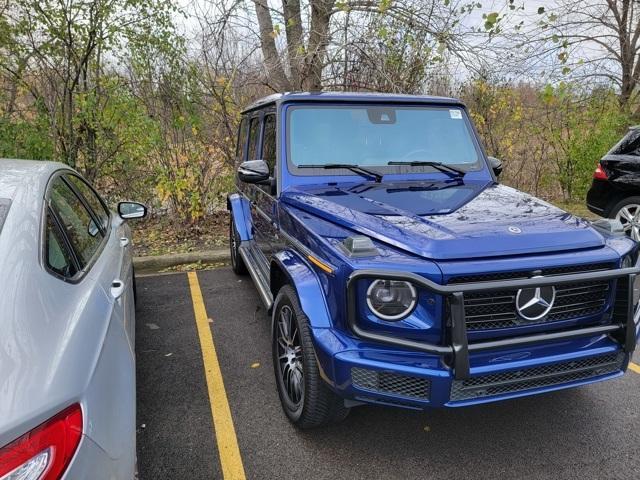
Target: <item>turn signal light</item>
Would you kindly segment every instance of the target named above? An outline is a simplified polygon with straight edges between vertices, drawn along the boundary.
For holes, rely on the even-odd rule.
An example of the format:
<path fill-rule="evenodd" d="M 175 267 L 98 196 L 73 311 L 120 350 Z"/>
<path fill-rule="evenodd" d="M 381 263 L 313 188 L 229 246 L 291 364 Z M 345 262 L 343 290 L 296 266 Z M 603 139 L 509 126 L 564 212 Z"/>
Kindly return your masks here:
<path fill-rule="evenodd" d="M 606 173 L 602 167 L 600 163 L 599 162 L 594 172 L 593 177 L 594 179 L 607 180 L 608 178 L 607 174 Z"/>
<path fill-rule="evenodd" d="M 0 480 L 57 480 L 61 478 L 68 466 L 80 442 L 83 422 L 80 404 L 75 404 L 0 449 Z"/>

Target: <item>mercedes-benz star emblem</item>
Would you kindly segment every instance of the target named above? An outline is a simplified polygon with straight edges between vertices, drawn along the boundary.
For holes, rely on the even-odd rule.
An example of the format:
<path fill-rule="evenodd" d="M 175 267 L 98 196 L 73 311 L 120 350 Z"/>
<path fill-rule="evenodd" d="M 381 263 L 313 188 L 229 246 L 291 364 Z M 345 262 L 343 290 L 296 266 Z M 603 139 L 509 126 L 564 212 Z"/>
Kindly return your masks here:
<path fill-rule="evenodd" d="M 508 229 L 509 232 L 513 234 L 519 234 L 521 233 L 521 229 L 519 227 L 513 226 L 509 226 Z"/>
<path fill-rule="evenodd" d="M 548 314 L 553 306 L 555 299 L 555 288 L 552 286 L 545 286 L 543 287 L 536 287 L 520 289 L 517 293 L 516 298 L 516 308 L 519 314 L 523 319 L 531 321 L 539 320 Z"/>

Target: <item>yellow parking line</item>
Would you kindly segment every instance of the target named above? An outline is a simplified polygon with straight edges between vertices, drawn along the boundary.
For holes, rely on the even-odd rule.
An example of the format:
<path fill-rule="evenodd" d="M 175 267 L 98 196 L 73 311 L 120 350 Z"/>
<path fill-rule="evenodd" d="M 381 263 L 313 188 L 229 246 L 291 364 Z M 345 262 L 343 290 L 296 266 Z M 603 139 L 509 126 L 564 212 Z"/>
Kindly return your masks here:
<path fill-rule="evenodd" d="M 202 354 L 204 363 L 206 379 L 220 461 L 224 480 L 245 480 L 245 473 L 235 431 L 221 371 L 198 279 L 196 272 L 189 272 L 188 277 Z"/>
<path fill-rule="evenodd" d="M 629 365 L 629 369 L 630 369 L 636 373 L 640 374 L 640 366 L 632 362 L 630 362 Z"/>

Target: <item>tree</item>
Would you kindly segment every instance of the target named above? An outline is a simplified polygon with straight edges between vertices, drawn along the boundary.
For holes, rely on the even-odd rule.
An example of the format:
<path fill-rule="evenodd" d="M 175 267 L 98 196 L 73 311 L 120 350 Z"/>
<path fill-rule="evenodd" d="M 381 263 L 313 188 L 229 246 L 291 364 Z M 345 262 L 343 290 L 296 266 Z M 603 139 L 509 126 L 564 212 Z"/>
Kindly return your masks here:
<path fill-rule="evenodd" d="M 7 4 L 3 17 L 4 37 L 0 44 L 0 70 L 29 93 L 36 104 L 46 112 L 57 158 L 80 170 L 92 181 L 103 163 L 111 160 L 121 148 L 114 149 L 118 142 L 102 142 L 100 136 L 115 132 L 103 121 L 108 120 L 103 114 L 118 87 L 118 82 L 113 81 L 115 67 L 111 63 L 117 61 L 130 43 L 149 42 L 171 42 L 172 19 L 175 9 L 169 0 L 84 0 L 65 2 L 54 0 L 16 0 Z"/>
<path fill-rule="evenodd" d="M 575 81 L 605 85 L 615 84 L 619 92 L 619 102 L 622 108 L 628 110 L 636 109 L 635 113 L 640 115 L 640 107 L 635 107 L 640 79 L 640 3 L 636 0 L 557 0 L 548 8 L 535 6 L 535 12 L 529 18 L 529 22 L 522 21 L 516 24 L 511 32 L 506 35 L 506 42 L 501 50 L 502 58 L 513 57 L 513 46 L 519 46 L 525 64 L 532 68 L 528 73 L 553 70 L 558 71 Z M 507 15 L 501 17 L 496 13 L 487 27 L 490 33 L 495 33 L 501 23 L 508 24 Z M 518 12 L 513 4 L 513 0 L 509 0 L 508 5 Z"/>
<path fill-rule="evenodd" d="M 401 44 L 399 49 L 389 43 L 385 50 L 391 55 L 407 53 L 407 57 L 398 63 L 395 59 L 392 70 L 407 61 L 422 61 L 413 53 L 418 52 L 424 53 L 435 44 L 439 56 L 447 50 L 463 56 L 462 50 L 469 51 L 468 39 L 459 34 L 462 27 L 461 17 L 470 13 L 478 4 L 473 3 L 430 0 L 309 0 L 308 5 L 299 0 L 282 0 L 282 11 L 272 9 L 267 0 L 253 0 L 259 31 L 260 44 L 267 73 L 267 83 L 274 91 L 295 90 L 320 90 L 323 86 L 323 73 L 328 63 L 347 64 L 343 74 L 349 67 L 347 57 L 350 49 L 362 58 L 368 52 L 373 59 L 379 52 L 362 48 L 362 30 L 379 35 L 386 21 L 387 33 L 393 30 Z M 278 48 L 278 41 L 283 29 L 285 37 L 282 53 Z M 413 73 L 420 72 L 424 69 L 419 64 Z M 342 24 L 336 18 L 341 17 Z"/>

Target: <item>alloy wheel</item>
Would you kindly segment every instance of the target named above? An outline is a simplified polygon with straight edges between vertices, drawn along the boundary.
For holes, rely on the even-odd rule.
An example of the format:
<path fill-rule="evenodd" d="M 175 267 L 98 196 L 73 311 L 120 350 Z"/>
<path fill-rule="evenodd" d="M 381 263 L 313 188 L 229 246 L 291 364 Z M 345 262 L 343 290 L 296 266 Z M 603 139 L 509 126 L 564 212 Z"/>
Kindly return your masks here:
<path fill-rule="evenodd" d="M 636 204 L 628 204 L 621 208 L 616 215 L 616 219 L 622 224 L 625 234 L 629 236 L 636 241 L 640 241 L 640 205 Z"/>
<path fill-rule="evenodd" d="M 276 338 L 277 344 L 278 366 L 284 392 L 294 408 L 298 408 L 304 400 L 304 381 L 302 348 L 301 344 L 300 335 L 292 308 L 288 305 L 283 305 L 280 310 L 277 321 L 277 329 Z"/>

